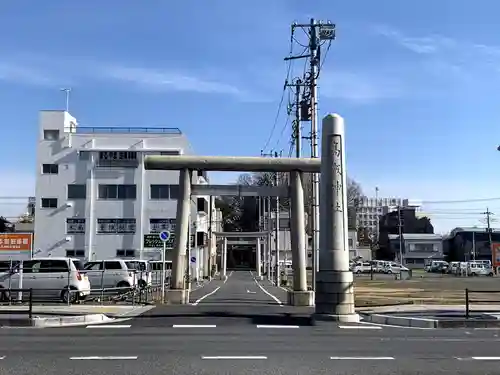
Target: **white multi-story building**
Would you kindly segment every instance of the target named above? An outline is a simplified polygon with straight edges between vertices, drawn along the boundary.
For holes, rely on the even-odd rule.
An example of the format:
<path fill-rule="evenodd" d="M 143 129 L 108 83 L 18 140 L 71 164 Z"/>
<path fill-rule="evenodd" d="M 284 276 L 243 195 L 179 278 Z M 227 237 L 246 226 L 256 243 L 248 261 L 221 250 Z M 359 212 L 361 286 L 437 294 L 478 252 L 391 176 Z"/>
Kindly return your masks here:
<path fill-rule="evenodd" d="M 364 196 L 360 198 L 356 211 L 356 224 L 358 228 L 366 228 L 371 233 L 378 233 L 378 225 L 380 217 L 392 209 L 398 207 L 414 207 L 416 208 L 421 205 L 417 202 L 409 199 L 391 197 L 393 198 L 372 198 Z"/>
<path fill-rule="evenodd" d="M 155 235 L 146 236 L 164 230 L 174 231 L 175 225 L 177 196 L 179 192 L 177 171 L 159 171 L 145 170 L 143 161 L 145 155 L 168 155 L 191 154 L 192 150 L 186 137 L 177 128 L 98 128 L 80 127 L 75 118 L 65 111 L 41 111 L 37 152 L 36 208 L 34 247 L 35 255 L 70 256 L 88 259 L 125 258 L 157 259 L 161 257 Z M 191 217 L 197 228 L 196 243 L 201 247 L 208 245 L 206 240 L 208 207 L 208 197 L 193 198 Z M 207 183 L 206 177 L 199 173 L 193 173 L 193 183 Z M 167 260 L 171 252 L 167 251 Z"/>

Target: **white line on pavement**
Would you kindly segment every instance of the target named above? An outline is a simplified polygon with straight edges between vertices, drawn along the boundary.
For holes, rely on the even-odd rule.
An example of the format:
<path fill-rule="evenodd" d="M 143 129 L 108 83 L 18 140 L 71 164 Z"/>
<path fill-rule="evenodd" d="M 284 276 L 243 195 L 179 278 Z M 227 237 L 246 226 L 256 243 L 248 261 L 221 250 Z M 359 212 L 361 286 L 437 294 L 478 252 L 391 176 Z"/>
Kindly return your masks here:
<path fill-rule="evenodd" d="M 129 328 L 132 326 L 130 325 L 88 325 L 90 326 L 86 326 L 86 328 L 95 329 L 103 328 L 108 329 L 106 328 L 116 329 L 125 328 Z"/>
<path fill-rule="evenodd" d="M 330 357 L 331 360 L 393 360 L 396 358 L 392 357 Z"/>
<path fill-rule="evenodd" d="M 70 360 L 137 360 L 138 356 L 85 356 L 83 357 L 70 357 Z"/>
<path fill-rule="evenodd" d="M 283 303 L 275 296 L 269 292 L 255 279 L 254 280 L 256 284 L 266 295 L 270 297 L 278 304 L 282 307 L 283 307 Z"/>
<path fill-rule="evenodd" d="M 0 356 L 0 360 L 2 360 L 6 358 L 6 356 Z"/>
<path fill-rule="evenodd" d="M 212 292 L 208 293 L 197 300 L 191 305 L 195 306 L 197 305 L 206 298 L 216 293 L 220 288 L 220 287 L 215 288 Z"/>
<path fill-rule="evenodd" d="M 367 326 L 360 325 L 356 326 L 350 325 L 343 326 L 345 325 L 339 325 L 339 328 L 344 329 L 373 329 L 377 330 L 378 329 L 382 329 L 382 327 L 378 326 L 373 326 L 365 325 Z"/>
<path fill-rule="evenodd" d="M 205 360 L 262 360 L 267 359 L 267 356 L 202 356 L 201 358 Z"/>
<path fill-rule="evenodd" d="M 285 328 L 296 328 L 294 329 L 301 328 L 297 325 L 258 325 L 255 327 L 260 328 L 278 329 Z"/>
<path fill-rule="evenodd" d="M 216 328 L 216 325 L 178 325 L 174 324 L 173 327 L 174 328 Z"/>
<path fill-rule="evenodd" d="M 500 357 L 496 356 L 494 357 L 470 357 L 474 360 L 493 361 L 500 361 Z"/>

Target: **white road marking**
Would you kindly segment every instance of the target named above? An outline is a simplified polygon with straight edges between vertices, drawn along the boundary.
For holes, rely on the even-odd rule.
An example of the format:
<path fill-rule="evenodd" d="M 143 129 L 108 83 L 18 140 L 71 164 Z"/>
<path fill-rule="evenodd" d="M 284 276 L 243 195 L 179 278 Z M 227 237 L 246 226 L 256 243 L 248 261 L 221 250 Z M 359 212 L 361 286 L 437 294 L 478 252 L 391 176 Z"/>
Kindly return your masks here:
<path fill-rule="evenodd" d="M 6 356 L 0 356 L 0 360 L 2 360 L 6 358 Z"/>
<path fill-rule="evenodd" d="M 373 329 L 377 330 L 378 329 L 382 329 L 382 327 L 378 326 L 374 326 L 364 325 L 366 326 L 360 325 L 356 326 L 350 325 L 339 325 L 339 328 L 344 329 Z"/>
<path fill-rule="evenodd" d="M 247 293 L 250 294 L 256 294 L 256 292 L 252 291 L 251 291 L 247 289 Z"/>
<path fill-rule="evenodd" d="M 500 361 L 500 357 L 496 356 L 494 357 L 470 357 L 474 360 L 493 361 Z"/>
<path fill-rule="evenodd" d="M 267 359 L 267 356 L 202 356 L 201 358 L 205 360 L 262 360 Z"/>
<path fill-rule="evenodd" d="M 95 329 L 104 328 L 108 329 L 107 328 L 117 329 L 124 328 L 129 328 L 132 326 L 130 325 L 88 325 L 90 326 L 86 326 L 86 328 Z"/>
<path fill-rule="evenodd" d="M 368 325 L 373 326 L 387 327 L 391 328 L 408 329 L 427 330 L 436 330 L 436 328 L 420 327 L 410 327 L 394 325 L 384 324 L 369 322 L 360 321 L 358 324 Z"/>
<path fill-rule="evenodd" d="M 330 357 L 331 360 L 393 360 L 396 358 L 392 357 Z"/>
<path fill-rule="evenodd" d="M 220 288 L 221 287 L 217 287 L 217 288 L 203 296 L 193 303 L 191 304 L 194 306 L 198 305 L 198 304 L 206 298 L 216 293 Z"/>
<path fill-rule="evenodd" d="M 268 296 L 273 299 L 276 303 L 282 307 L 283 307 L 283 303 L 275 296 L 269 292 L 255 279 L 254 280 L 255 282 L 258 287 Z"/>
<path fill-rule="evenodd" d="M 294 328 L 296 329 L 301 328 L 297 325 L 258 325 L 255 327 L 260 328 L 278 329 L 287 328 Z"/>
<path fill-rule="evenodd" d="M 70 360 L 137 360 L 138 356 L 84 356 L 82 357 L 70 357 Z"/>
<path fill-rule="evenodd" d="M 174 328 L 216 328 L 216 325 L 178 325 L 174 324 L 173 327 Z"/>

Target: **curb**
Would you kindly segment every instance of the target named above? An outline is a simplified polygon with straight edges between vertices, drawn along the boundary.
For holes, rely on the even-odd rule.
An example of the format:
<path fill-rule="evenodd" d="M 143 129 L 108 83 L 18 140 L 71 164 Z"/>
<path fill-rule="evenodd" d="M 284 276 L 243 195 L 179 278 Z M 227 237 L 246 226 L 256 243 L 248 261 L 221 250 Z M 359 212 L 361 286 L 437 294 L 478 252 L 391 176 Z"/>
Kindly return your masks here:
<path fill-rule="evenodd" d="M 89 315 L 71 316 L 64 316 L 43 318 L 35 317 L 31 319 L 27 318 L 0 319 L 0 327 L 22 327 L 47 328 L 73 326 L 107 323 L 116 320 L 103 314 L 87 314 Z"/>
<path fill-rule="evenodd" d="M 379 324 L 415 328 L 433 329 L 442 328 L 440 329 L 455 328 L 491 328 L 500 327 L 500 320 L 496 319 L 486 319 L 476 320 L 472 319 L 468 320 L 464 319 L 445 320 L 411 317 L 403 317 L 381 314 L 365 314 L 361 313 L 362 321 Z"/>

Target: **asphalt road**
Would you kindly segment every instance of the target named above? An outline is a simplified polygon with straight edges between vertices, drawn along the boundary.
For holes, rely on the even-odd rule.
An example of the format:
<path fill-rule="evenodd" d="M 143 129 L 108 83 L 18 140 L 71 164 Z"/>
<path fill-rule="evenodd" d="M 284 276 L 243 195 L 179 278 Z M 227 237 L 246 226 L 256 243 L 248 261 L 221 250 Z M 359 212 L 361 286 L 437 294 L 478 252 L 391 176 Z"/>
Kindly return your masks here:
<path fill-rule="evenodd" d="M 226 283 L 215 281 L 193 293 L 192 305 L 183 307 L 176 312 L 163 308 L 152 309 L 146 316 L 109 325 L 86 327 L 43 329 L 0 329 L 0 375 L 13 373 L 32 374 L 154 374 L 158 373 L 193 374 L 354 374 L 497 374 L 500 363 L 500 330 L 435 330 L 409 329 L 363 324 L 345 326 L 333 323 L 312 324 L 303 312 L 280 305 L 279 288 L 273 288 L 265 282 L 258 286 L 249 272 L 231 274 Z"/>

